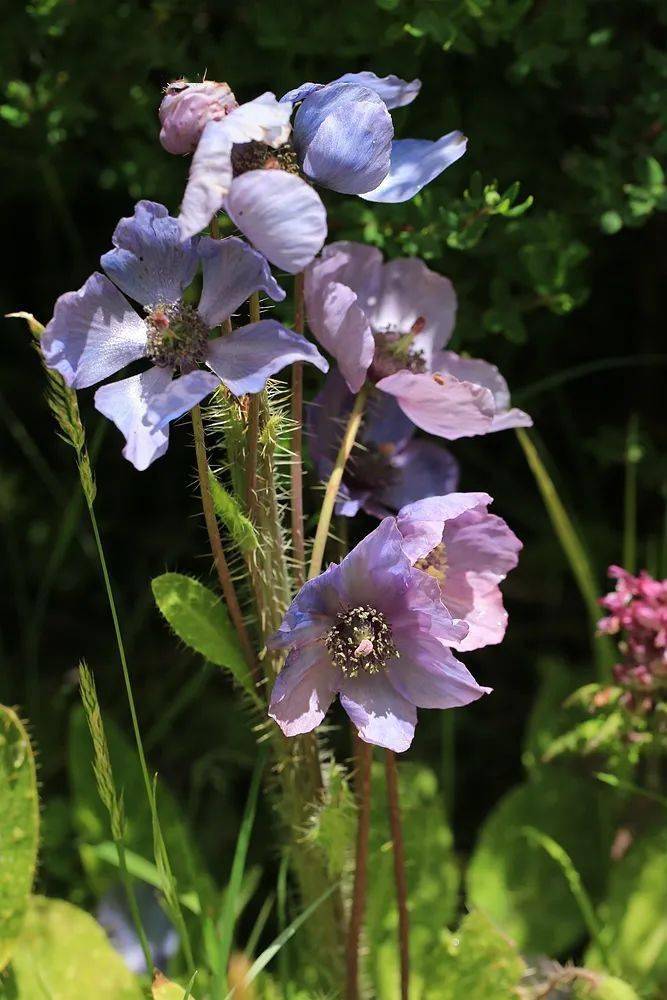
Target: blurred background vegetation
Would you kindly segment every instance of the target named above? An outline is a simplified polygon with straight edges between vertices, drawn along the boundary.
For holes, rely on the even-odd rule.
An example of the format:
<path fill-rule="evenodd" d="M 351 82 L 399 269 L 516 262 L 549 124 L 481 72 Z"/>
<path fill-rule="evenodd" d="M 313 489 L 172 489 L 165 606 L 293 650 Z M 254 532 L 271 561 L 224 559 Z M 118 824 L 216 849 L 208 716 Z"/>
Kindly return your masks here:
<path fill-rule="evenodd" d="M 417 254 L 453 279 L 460 298 L 455 347 L 498 363 L 518 404 L 532 413 L 551 473 L 591 556 L 599 592 L 605 593 L 605 567 L 633 551 L 632 477 L 637 479 L 637 565 L 664 574 L 665 446 L 664 244 L 667 197 L 663 168 L 667 146 L 667 10 L 660 0 L 384 0 L 199 2 L 195 5 L 169 0 L 34 0 L 7 10 L 0 39 L 2 79 L 0 118 L 5 261 L 0 277 L 3 312 L 27 308 L 45 323 L 58 294 L 80 286 L 109 245 L 115 223 L 142 196 L 177 207 L 189 163 L 165 154 L 158 142 L 157 110 L 163 85 L 179 75 L 227 80 L 239 100 L 364 68 L 423 80 L 419 100 L 395 115 L 399 135 L 432 138 L 458 127 L 470 137 L 468 155 L 411 204 L 380 206 L 329 196 L 330 238 L 370 239 L 390 255 Z M 4 322 L 0 398 L 0 489 L 1 573 L 0 702 L 20 705 L 38 746 L 44 805 L 40 889 L 90 906 L 95 893 L 75 844 L 92 836 L 88 812 L 70 808 L 89 762 L 72 751 L 79 737 L 75 667 L 81 655 L 93 666 L 106 713 L 128 731 L 109 618 L 75 471 L 42 399 L 43 376 L 23 325 Z M 207 548 L 193 487 L 193 456 L 188 427 L 176 428 L 168 456 L 140 475 L 121 458 L 119 434 L 91 408 L 92 393 L 80 395 L 97 471 L 97 510 L 111 563 L 149 756 L 189 817 L 209 869 L 220 880 L 228 873 L 254 755 L 252 734 L 225 679 L 174 643 L 153 605 L 149 579 L 168 569 L 208 576 Z M 513 432 L 455 444 L 465 490 L 484 489 L 526 545 L 520 565 L 504 588 L 511 621 L 505 644 L 465 657 L 480 682 L 494 686 L 493 696 L 457 714 L 423 712 L 411 758 L 437 773 L 460 857 L 471 851 L 480 825 L 539 755 L 540 727 L 548 729 L 564 693 L 594 677 L 589 620 Z M 251 857 L 267 886 L 274 883 L 276 856 L 269 805 L 262 802 Z M 575 923 L 573 931 L 522 940 L 526 947 L 574 956 L 585 932 Z M 592 850 L 581 849 L 588 889 L 601 892 Z M 546 904 L 536 875 L 535 912 Z M 577 786 L 580 812 L 588 793 Z"/>

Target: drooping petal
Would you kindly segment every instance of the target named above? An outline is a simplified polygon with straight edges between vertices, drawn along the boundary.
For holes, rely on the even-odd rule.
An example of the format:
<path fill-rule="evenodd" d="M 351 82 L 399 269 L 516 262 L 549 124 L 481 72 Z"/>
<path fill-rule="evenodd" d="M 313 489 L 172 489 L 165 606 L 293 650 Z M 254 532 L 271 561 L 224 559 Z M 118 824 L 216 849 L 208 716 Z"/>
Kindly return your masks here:
<path fill-rule="evenodd" d="M 492 393 L 495 406 L 495 412 L 490 430 L 495 431 L 517 427 L 532 426 L 533 421 L 529 415 L 517 408 L 510 408 L 510 393 L 506 382 L 497 367 L 481 359 L 464 358 L 451 351 L 444 351 L 434 358 L 433 365 L 438 371 L 449 373 L 460 380 L 479 385 L 486 388 Z"/>
<path fill-rule="evenodd" d="M 385 393 L 372 391 L 369 395 L 361 433 L 361 439 L 365 445 L 374 445 L 381 450 L 386 446 L 390 446 L 396 451 L 400 450 L 411 439 L 415 431 L 414 425 L 403 412 L 394 398 Z"/>
<path fill-rule="evenodd" d="M 143 471 L 154 461 L 166 452 L 168 445 L 168 429 L 159 428 L 150 414 L 151 406 L 154 400 L 164 393 L 171 382 L 172 374 L 170 369 L 162 367 L 153 367 L 140 374 L 103 386 L 95 394 L 95 408 L 113 422 L 127 439 L 122 455 L 138 470 Z"/>
<path fill-rule="evenodd" d="M 356 73 L 347 73 L 332 82 L 335 83 L 352 83 L 366 87 L 374 91 L 383 101 L 389 110 L 408 105 L 417 97 L 421 88 L 421 81 L 417 79 L 406 81 L 392 74 L 381 78 L 369 70 Z"/>
<path fill-rule="evenodd" d="M 360 672 L 355 678 L 343 677 L 340 687 L 340 702 L 358 731 L 360 738 L 366 742 L 398 752 L 406 751 L 411 745 L 417 720 L 416 706 L 398 692 L 383 672 L 372 675 Z"/>
<path fill-rule="evenodd" d="M 360 308 L 368 315 L 377 302 L 381 285 L 383 262 L 382 254 L 377 248 L 352 241 L 336 241 L 325 246 L 320 256 L 307 269 L 305 279 L 306 308 L 313 308 L 318 298 L 322 297 L 329 281 L 336 281 L 347 286 L 356 293 Z"/>
<path fill-rule="evenodd" d="M 419 634 L 428 634 L 449 646 L 456 644 L 468 635 L 468 626 L 466 622 L 454 619 L 450 610 L 443 602 L 440 587 L 437 581 L 426 573 L 415 568 L 406 577 L 406 585 L 400 600 L 391 613 L 392 635 L 408 645 L 413 637 Z"/>
<path fill-rule="evenodd" d="M 290 129 L 291 105 L 278 103 L 273 94 L 267 92 L 254 100 L 238 107 L 220 121 L 212 120 L 205 125 L 194 154 L 179 217 L 182 239 L 194 235 L 206 226 L 215 213 L 220 209 L 232 183 L 233 173 L 231 154 L 233 145 L 253 141 L 265 143 L 271 146 L 279 146 L 288 140 Z"/>
<path fill-rule="evenodd" d="M 341 193 L 356 194 L 376 189 L 389 172 L 393 134 L 393 123 L 384 101 L 372 89 L 348 83 L 335 83 L 313 91 L 305 97 L 296 113 L 293 130 L 293 142 L 305 174 L 319 184 Z"/>
<path fill-rule="evenodd" d="M 293 105 L 299 103 L 312 92 L 321 89 L 325 85 L 311 82 L 307 82 L 283 95 L 280 99 L 280 103 L 289 103 Z"/>
<path fill-rule="evenodd" d="M 203 278 L 202 291 L 198 312 L 210 328 L 215 327 L 231 316 L 238 307 L 255 291 L 263 291 L 275 301 L 282 301 L 285 297 L 285 292 L 276 282 L 264 257 L 242 240 L 235 237 L 220 240 L 202 237 L 198 249 L 202 264 Z"/>
<path fill-rule="evenodd" d="M 378 507 L 378 516 L 396 512 L 406 505 L 426 497 L 450 493 L 457 488 L 459 476 L 459 464 L 448 450 L 432 441 L 419 439 L 409 442 L 391 456 L 390 463 L 395 473 L 389 484 L 376 493 L 374 499 Z"/>
<path fill-rule="evenodd" d="M 364 312 L 358 307 L 356 294 L 344 284 L 329 281 L 322 297 L 318 299 L 316 307 L 309 310 L 309 325 L 316 338 L 337 361 L 339 369 L 352 393 L 357 393 L 365 382 L 368 369 L 373 359 L 375 348 L 373 335 Z"/>
<path fill-rule="evenodd" d="M 41 340 L 41 347 L 47 366 L 58 371 L 69 386 L 77 389 L 94 385 L 146 354 L 147 325 L 110 280 L 100 273 L 94 273 L 78 291 L 65 293 L 57 300 L 52 318 L 46 327 Z"/>
<path fill-rule="evenodd" d="M 150 401 L 149 412 L 149 418 L 157 428 L 165 428 L 171 422 L 188 412 L 198 403 L 217 388 L 220 382 L 219 378 L 212 373 L 201 370 L 194 370 L 171 381 L 162 392 Z"/>
<path fill-rule="evenodd" d="M 401 642 L 401 638 L 394 639 L 401 655 L 389 664 L 388 677 L 392 685 L 401 696 L 419 708 L 446 709 L 467 705 L 492 689 L 480 686 L 463 664 L 454 657 L 449 649 L 436 639 L 427 635 L 410 636 L 409 642 Z"/>
<path fill-rule="evenodd" d="M 377 384 L 378 389 L 395 397 L 403 411 L 416 425 L 426 431 L 450 440 L 487 433 L 492 429 L 492 421 L 495 411 L 493 396 L 487 388 L 457 379 L 449 374 L 415 373 L 403 370 L 380 380 Z"/>
<path fill-rule="evenodd" d="M 375 307 L 370 311 L 371 324 L 376 332 L 388 331 L 403 334 L 414 332 L 411 348 L 423 354 L 427 370 L 431 369 L 434 351 L 440 350 L 448 341 L 454 328 L 457 306 L 457 298 L 451 280 L 431 270 L 421 261 L 416 258 L 403 258 L 390 261 L 382 269 L 382 282 Z"/>
<path fill-rule="evenodd" d="M 409 200 L 448 167 L 458 160 L 466 152 L 467 138 L 459 131 L 454 131 L 436 141 L 409 139 L 394 141 L 391 154 L 391 162 L 389 171 L 384 180 L 373 190 L 360 195 L 363 199 L 375 202 L 397 203 Z"/>
<path fill-rule="evenodd" d="M 505 577 L 517 564 L 522 544 L 502 518 L 488 513 L 484 503 L 446 521 L 442 537 L 445 547 L 448 571 L 440 585 L 442 600 L 455 617 L 464 618 L 469 625 L 469 633 L 456 647 L 462 650 L 469 650 L 500 642 L 506 632 L 507 618 L 499 585 Z"/>
<path fill-rule="evenodd" d="M 298 334 L 282 326 L 274 320 L 263 320 L 235 330 L 232 334 L 210 341 L 207 348 L 206 363 L 224 384 L 237 396 L 262 391 L 268 379 L 287 366 L 298 361 L 312 364 L 325 373 L 328 369 L 328 363 L 314 345 Z"/>
<path fill-rule="evenodd" d="M 234 179 L 225 202 L 225 208 L 230 217 L 250 242 L 274 264 L 290 273 L 299 273 L 310 263 L 321 248 L 327 236 L 326 210 L 316 191 L 300 177 L 279 169 L 251 170 Z"/>
<path fill-rule="evenodd" d="M 191 163 L 188 179 L 180 208 L 179 223 L 182 240 L 191 237 L 206 227 L 216 212 L 220 209 L 232 183 L 233 173 L 231 159 L 233 140 L 230 130 L 226 127 L 227 119 L 220 121 L 210 120 L 204 127 Z"/>
<path fill-rule="evenodd" d="M 286 736 L 291 737 L 312 731 L 323 719 L 338 689 L 341 672 L 333 666 L 324 645 L 314 644 L 291 653 L 275 681 L 268 711 L 269 716 L 276 721 Z"/>
<path fill-rule="evenodd" d="M 137 203 L 133 215 L 120 220 L 112 237 L 112 242 L 115 248 L 102 256 L 101 264 L 107 274 L 122 291 L 142 305 L 177 302 L 194 277 L 198 263 L 196 239 L 181 240 L 179 221 L 169 215 L 168 210 L 161 204 L 145 200 Z"/>
<path fill-rule="evenodd" d="M 407 505 L 400 510 L 397 519 L 398 527 L 403 539 L 403 548 L 412 563 L 426 556 L 442 541 L 445 524 L 464 513 L 478 507 L 485 507 L 493 501 L 488 494 L 470 492 L 428 497 Z"/>

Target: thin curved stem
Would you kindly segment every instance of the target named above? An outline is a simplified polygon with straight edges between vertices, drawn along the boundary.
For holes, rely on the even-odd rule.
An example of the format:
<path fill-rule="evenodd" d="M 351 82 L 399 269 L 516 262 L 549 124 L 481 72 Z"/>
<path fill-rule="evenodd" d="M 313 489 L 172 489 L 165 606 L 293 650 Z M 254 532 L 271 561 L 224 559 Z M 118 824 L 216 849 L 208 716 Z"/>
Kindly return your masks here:
<path fill-rule="evenodd" d="M 312 552 L 308 578 L 312 579 L 320 574 L 331 520 L 346 464 L 355 441 L 361 424 L 368 391 L 364 386 L 355 398 L 354 402 L 332 472 L 327 483 Z"/>
<path fill-rule="evenodd" d="M 201 499 L 204 516 L 215 567 L 231 620 L 236 630 L 243 654 L 256 680 L 257 664 L 252 645 L 245 624 L 223 548 L 211 495 L 208 476 L 208 464 L 206 455 L 204 431 L 200 406 L 196 405 L 191 411 Z"/>
<path fill-rule="evenodd" d="M 356 858 L 353 894 L 349 922 L 346 952 L 346 1000 L 359 1000 L 359 955 L 367 888 L 368 849 L 370 822 L 372 746 L 355 735 L 357 764 L 356 780 L 358 807 Z"/>
<path fill-rule="evenodd" d="M 303 364 L 297 361 L 292 368 L 291 415 L 293 426 L 291 442 L 290 481 L 291 491 L 291 529 L 295 584 L 298 589 L 303 585 L 305 572 L 305 555 L 303 517 L 303 480 L 302 457 L 303 425 Z M 294 287 L 295 303 L 295 315 L 294 328 L 297 333 L 303 334 L 305 326 L 304 287 L 304 274 L 296 274 Z"/>
<path fill-rule="evenodd" d="M 393 845 L 394 865 L 399 921 L 399 940 L 401 983 L 401 1000 L 409 1000 L 409 921 L 407 903 L 407 884 L 402 827 L 401 822 L 397 766 L 394 752 L 386 750 L 385 762 L 386 778 L 390 825 Z"/>

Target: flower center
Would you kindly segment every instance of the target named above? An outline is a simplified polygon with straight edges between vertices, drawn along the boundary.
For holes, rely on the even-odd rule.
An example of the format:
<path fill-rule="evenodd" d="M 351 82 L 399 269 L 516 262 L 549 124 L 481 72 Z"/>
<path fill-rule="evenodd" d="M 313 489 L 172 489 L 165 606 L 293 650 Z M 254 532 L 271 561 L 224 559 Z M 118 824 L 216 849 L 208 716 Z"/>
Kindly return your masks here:
<path fill-rule="evenodd" d="M 325 643 L 334 664 L 340 668 L 347 677 L 355 677 L 361 669 L 369 674 L 375 674 L 385 668 L 388 660 L 400 656 L 393 643 L 391 628 L 382 613 L 369 605 L 362 605 L 339 613 L 325 637 Z"/>
<path fill-rule="evenodd" d="M 146 308 L 148 329 L 147 346 L 147 354 L 158 367 L 192 367 L 203 361 L 208 337 L 208 328 L 194 306 L 177 302 L 168 304 L 160 303 Z"/>
<path fill-rule="evenodd" d="M 383 378 L 403 370 L 408 370 L 415 373 L 422 373 L 426 371 L 426 359 L 422 350 L 414 348 L 413 343 L 415 335 L 420 331 L 416 328 L 419 320 L 408 333 L 403 333 L 391 331 L 381 332 L 374 332 L 375 346 L 375 353 L 369 373 L 370 379 L 376 382 Z"/>
<path fill-rule="evenodd" d="M 300 172 L 296 153 L 292 145 L 288 142 L 275 149 L 263 143 L 256 141 L 251 141 L 245 143 L 235 144 L 232 149 L 231 159 L 234 177 L 238 176 L 248 171 L 262 169 L 280 169 L 299 176 Z"/>
<path fill-rule="evenodd" d="M 445 543 L 441 541 L 425 556 L 415 562 L 415 566 L 437 580 L 440 585 L 444 584 L 448 570 L 447 553 Z"/>

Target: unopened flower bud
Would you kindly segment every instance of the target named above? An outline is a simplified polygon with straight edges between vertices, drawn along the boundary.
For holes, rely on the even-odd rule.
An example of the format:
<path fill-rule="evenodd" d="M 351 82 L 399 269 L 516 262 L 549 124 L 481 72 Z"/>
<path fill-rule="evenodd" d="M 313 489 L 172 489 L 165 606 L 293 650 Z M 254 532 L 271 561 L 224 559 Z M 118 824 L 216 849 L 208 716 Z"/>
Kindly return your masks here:
<path fill-rule="evenodd" d="M 208 80 L 193 84 L 182 78 L 167 86 L 159 111 L 159 116 L 161 125 L 160 138 L 161 143 L 168 152 L 179 155 L 193 153 L 205 126 L 210 120 L 219 121 L 236 108 L 238 104 L 228 84 Z"/>

